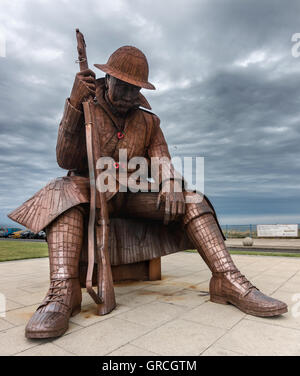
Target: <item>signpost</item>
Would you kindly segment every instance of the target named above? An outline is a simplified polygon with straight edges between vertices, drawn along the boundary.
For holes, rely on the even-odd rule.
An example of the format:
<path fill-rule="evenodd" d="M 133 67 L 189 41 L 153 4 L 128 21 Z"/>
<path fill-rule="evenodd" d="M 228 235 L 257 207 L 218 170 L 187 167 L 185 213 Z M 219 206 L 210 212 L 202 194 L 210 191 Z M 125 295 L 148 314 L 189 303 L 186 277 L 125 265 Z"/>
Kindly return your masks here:
<path fill-rule="evenodd" d="M 257 225 L 257 236 L 260 237 L 298 237 L 298 225 L 296 224 L 277 224 L 275 225 Z"/>

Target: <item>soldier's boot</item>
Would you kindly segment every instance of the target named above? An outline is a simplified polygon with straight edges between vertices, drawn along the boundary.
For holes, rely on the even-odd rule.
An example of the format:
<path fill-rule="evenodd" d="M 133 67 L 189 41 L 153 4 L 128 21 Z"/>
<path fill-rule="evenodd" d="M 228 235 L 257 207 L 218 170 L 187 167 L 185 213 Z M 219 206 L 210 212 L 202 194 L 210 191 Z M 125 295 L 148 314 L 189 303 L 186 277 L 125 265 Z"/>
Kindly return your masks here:
<path fill-rule="evenodd" d="M 82 295 L 78 275 L 79 260 L 83 237 L 83 214 L 80 207 L 73 207 L 61 215 L 47 227 L 47 238 L 49 251 L 50 273 L 50 287 L 46 296 L 42 303 L 27 324 L 24 335 L 28 338 L 43 338 L 56 337 L 64 334 L 68 328 L 69 318 L 80 312 L 81 308 Z"/>
<path fill-rule="evenodd" d="M 212 277 L 210 281 L 210 300 L 215 303 L 226 304 L 231 303 L 247 314 L 264 317 L 269 316 L 275 316 L 287 312 L 287 305 L 283 302 L 267 296 L 259 291 L 256 287 L 252 285 L 244 275 L 242 275 L 235 265 L 226 247 L 221 233 L 213 214 L 209 213 L 193 219 L 187 225 L 187 233 L 200 254 L 212 272 Z"/>

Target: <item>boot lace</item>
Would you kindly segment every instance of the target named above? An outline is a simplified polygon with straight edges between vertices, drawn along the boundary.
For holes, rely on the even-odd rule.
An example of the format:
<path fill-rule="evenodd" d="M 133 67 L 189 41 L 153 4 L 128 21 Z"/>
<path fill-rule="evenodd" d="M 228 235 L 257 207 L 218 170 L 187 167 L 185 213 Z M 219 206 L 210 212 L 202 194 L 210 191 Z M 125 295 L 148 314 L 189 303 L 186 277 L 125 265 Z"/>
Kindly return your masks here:
<path fill-rule="evenodd" d="M 52 302 L 57 302 L 64 305 L 68 308 L 68 305 L 64 303 L 64 299 L 65 293 L 62 293 L 62 289 L 63 290 L 67 289 L 66 280 L 61 280 L 57 279 L 59 280 L 52 280 L 50 283 L 49 292 L 48 292 L 46 300 L 43 306 L 48 304 Z"/>
<path fill-rule="evenodd" d="M 246 288 L 247 291 L 246 294 L 251 293 L 249 292 L 253 289 L 258 289 L 244 276 L 246 275 L 240 274 L 242 273 L 238 270 L 233 270 L 235 271 L 231 271 L 231 276 L 232 276 L 234 281 L 236 281 L 241 285 Z"/>

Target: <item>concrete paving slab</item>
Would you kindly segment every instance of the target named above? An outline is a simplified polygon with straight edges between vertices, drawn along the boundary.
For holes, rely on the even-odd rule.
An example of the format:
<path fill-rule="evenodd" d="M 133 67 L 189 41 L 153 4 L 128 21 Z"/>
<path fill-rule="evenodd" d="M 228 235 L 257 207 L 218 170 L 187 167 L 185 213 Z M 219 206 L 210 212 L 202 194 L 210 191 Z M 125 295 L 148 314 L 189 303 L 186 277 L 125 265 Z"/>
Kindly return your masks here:
<path fill-rule="evenodd" d="M 101 316 L 97 315 L 97 311 L 96 306 L 93 302 L 92 304 L 82 307 L 82 309 L 80 313 L 70 318 L 70 322 L 74 323 L 83 327 L 87 327 L 93 324 L 100 322 L 118 315 L 129 310 L 130 308 L 126 306 L 119 303 L 118 302 L 116 307 L 113 311 L 106 315 Z"/>
<path fill-rule="evenodd" d="M 142 290 L 145 291 L 155 292 L 159 295 L 168 296 L 180 291 L 186 288 L 186 284 L 179 283 L 177 284 L 172 283 L 174 284 L 167 283 L 169 284 L 162 284 L 164 285 L 157 284 L 149 285 Z"/>
<path fill-rule="evenodd" d="M 280 289 L 288 292 L 296 294 L 296 293 L 300 293 L 300 281 L 299 283 L 298 279 L 289 279 L 279 287 L 281 288 Z"/>
<path fill-rule="evenodd" d="M 42 291 L 34 293 L 30 293 L 23 291 L 19 289 L 15 289 L 14 293 L 9 293 L 8 295 L 9 299 L 18 304 L 22 306 L 28 306 L 41 303 L 45 296 L 47 291 Z"/>
<path fill-rule="evenodd" d="M 75 355 L 51 343 L 46 343 L 34 347 L 16 354 L 14 355 L 17 356 L 73 356 Z"/>
<path fill-rule="evenodd" d="M 179 319 L 171 321 L 160 327 L 155 329 L 134 341 L 131 343 L 140 347 L 159 354 L 168 356 L 183 355 L 181 356 L 192 355 L 198 355 L 207 348 L 219 338 L 227 332 L 219 328 L 215 328 L 186 320 Z"/>
<path fill-rule="evenodd" d="M 73 353 L 77 355 L 105 355 L 113 351 L 146 333 L 150 329 L 131 322 L 115 318 L 110 318 L 73 333 L 67 336 L 64 336 L 52 342 L 65 350 Z"/>
<path fill-rule="evenodd" d="M 182 316 L 182 319 L 184 319 L 206 325 L 217 327 L 223 329 L 230 329 L 240 321 L 246 315 L 234 306 L 230 305 L 225 305 L 214 303 L 208 301 L 198 307 L 191 310 Z"/>
<path fill-rule="evenodd" d="M 173 269 L 168 269 L 165 274 L 170 278 L 182 277 L 190 275 L 200 271 L 195 268 L 186 269 L 179 266 L 176 267 L 171 268 Z"/>
<path fill-rule="evenodd" d="M 118 283 L 114 285 L 115 293 L 119 295 L 126 294 L 145 287 L 145 282 L 143 281 L 126 281 L 122 283 Z"/>
<path fill-rule="evenodd" d="M 208 294 L 204 294 L 198 291 L 188 290 L 182 290 L 182 291 L 175 293 L 170 296 L 162 296 L 157 298 L 158 301 L 169 303 L 175 305 L 183 306 L 184 307 L 190 309 L 198 306 L 209 300 L 209 296 Z"/>
<path fill-rule="evenodd" d="M 245 354 L 243 354 L 231 351 L 227 349 L 224 349 L 218 346 L 214 345 L 213 345 L 210 347 L 201 354 L 201 356 L 245 356 Z"/>
<path fill-rule="evenodd" d="M 289 305 L 289 310 L 286 314 L 270 318 L 264 318 L 247 315 L 246 319 L 261 322 L 271 325 L 274 325 L 283 327 L 292 328 L 300 330 L 300 292 L 296 294 L 279 289 L 274 293 L 272 295 L 273 298 L 281 300 L 285 302 Z"/>
<path fill-rule="evenodd" d="M 19 288 L 20 291 L 24 291 L 26 293 L 35 294 L 35 293 L 47 295 L 46 294 L 49 288 L 49 281 L 43 283 L 39 282 L 36 280 L 35 282 L 30 284 L 31 285 L 24 285 L 24 286 Z"/>
<path fill-rule="evenodd" d="M 43 340 L 39 340 L 35 341 L 26 339 L 24 335 L 25 325 L 20 325 L 22 326 L 17 326 L 0 332 L 0 352 L 1 356 L 13 355 L 20 352 L 35 346 L 40 343 L 43 343 Z"/>
<path fill-rule="evenodd" d="M 260 289 L 264 286 L 270 286 L 274 291 L 276 290 L 284 284 L 287 278 L 280 275 L 276 276 L 272 275 L 268 275 L 262 274 L 264 275 L 260 275 L 253 278 L 251 282 L 258 288 Z"/>
<path fill-rule="evenodd" d="M 285 328 L 271 324 L 267 324 L 260 322 L 245 319 L 241 321 L 219 340 L 216 343 L 216 345 L 228 350 L 255 356 L 262 355 L 268 356 L 293 355 L 291 356 L 300 355 L 300 330 Z"/>
<path fill-rule="evenodd" d="M 122 346 L 116 350 L 106 355 L 113 356 L 155 356 L 160 355 L 149 351 L 130 344 L 126 344 L 128 345 Z"/>
<path fill-rule="evenodd" d="M 3 319 L 0 319 L 0 331 L 2 331 L 13 327 L 13 325 L 7 321 Z"/>
<path fill-rule="evenodd" d="M 286 279 L 285 280 L 285 281 L 295 275 L 295 271 L 288 267 L 285 269 L 281 268 L 279 272 L 278 270 L 278 269 L 271 268 L 267 269 L 264 273 L 264 276 L 270 276 L 274 278 L 275 280 L 278 276 L 278 275 L 280 271 L 280 276 Z"/>
<path fill-rule="evenodd" d="M 93 299 L 91 297 L 86 291 L 86 289 L 82 289 L 82 307 L 84 307 L 93 303 L 94 303 Z"/>
<path fill-rule="evenodd" d="M 208 281 L 211 277 L 211 273 L 208 269 L 198 272 L 197 272 L 190 274 L 181 277 L 174 275 L 172 279 L 173 281 L 169 281 L 169 284 L 175 284 L 177 285 L 181 283 L 186 288 L 191 285 L 196 285 L 203 282 Z"/>
<path fill-rule="evenodd" d="M 151 302 L 151 303 L 143 305 L 136 308 L 128 311 L 122 314 L 122 319 L 145 326 L 150 328 L 154 328 L 174 319 L 179 316 L 185 312 L 185 308 L 181 306 L 160 302 Z"/>
<path fill-rule="evenodd" d="M 6 311 L 8 311 L 23 307 L 25 305 L 23 305 L 19 303 L 17 303 L 9 299 L 8 298 L 6 294 L 5 293 L 6 299 Z"/>
<path fill-rule="evenodd" d="M 133 307 L 131 308 L 141 305 L 143 305 L 156 300 L 159 295 L 160 297 L 160 292 L 159 290 L 156 294 L 151 290 L 147 290 L 147 286 L 143 289 L 135 290 L 130 293 L 124 294 L 117 297 L 118 304 L 120 304 L 129 307 Z"/>
<path fill-rule="evenodd" d="M 5 320 L 16 326 L 22 325 L 26 325 L 29 320 L 36 310 L 38 308 L 39 304 L 36 305 L 28 306 L 12 310 L 6 313 Z"/>

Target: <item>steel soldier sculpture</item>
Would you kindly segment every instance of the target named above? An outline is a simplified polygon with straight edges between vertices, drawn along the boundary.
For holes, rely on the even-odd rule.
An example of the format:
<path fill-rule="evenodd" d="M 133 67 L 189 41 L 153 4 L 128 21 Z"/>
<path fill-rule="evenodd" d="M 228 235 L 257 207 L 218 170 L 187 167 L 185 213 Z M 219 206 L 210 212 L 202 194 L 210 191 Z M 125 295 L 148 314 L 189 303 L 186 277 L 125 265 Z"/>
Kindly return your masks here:
<path fill-rule="evenodd" d="M 68 328 L 69 317 L 80 312 L 82 296 L 79 280 L 79 260 L 85 244 L 87 219 L 89 215 L 90 187 L 86 137 L 82 102 L 89 97 L 95 98 L 90 103 L 94 129 L 92 142 L 95 161 L 104 156 L 111 157 L 116 161 L 116 189 L 105 194 L 109 217 L 123 218 L 122 226 L 111 225 L 109 251 L 111 264 L 127 264 L 155 258 L 192 247 L 197 249 L 212 273 L 209 288 L 211 302 L 224 304 L 231 303 L 245 313 L 258 316 L 275 316 L 287 312 L 287 304 L 263 294 L 240 273 L 227 250 L 214 208 L 206 196 L 183 188 L 183 178 L 174 170 L 166 141 L 160 126 L 160 120 L 151 110 L 149 103 L 140 92 L 141 88 L 155 90 L 154 86 L 148 81 L 148 63 L 144 54 L 137 47 L 125 46 L 115 51 L 109 58 L 106 64 L 95 66 L 106 73 L 105 78 L 96 79 L 93 70 L 85 69 L 76 74 L 70 97 L 66 100 L 63 116 L 59 126 L 56 152 L 58 165 L 69 171 L 67 176 L 52 181 L 9 215 L 11 219 L 36 232 L 46 228 L 49 252 L 50 272 L 50 286 L 47 295 L 28 323 L 25 332 L 27 338 L 43 338 L 61 336 Z M 150 165 L 152 157 L 165 157 L 158 178 L 159 192 L 120 192 L 121 167 L 118 163 L 120 149 L 127 150 L 128 160 L 133 157 L 146 157 Z M 98 214 L 102 203 L 97 194 L 96 206 Z M 170 189 L 164 189 L 168 183 Z"/>

